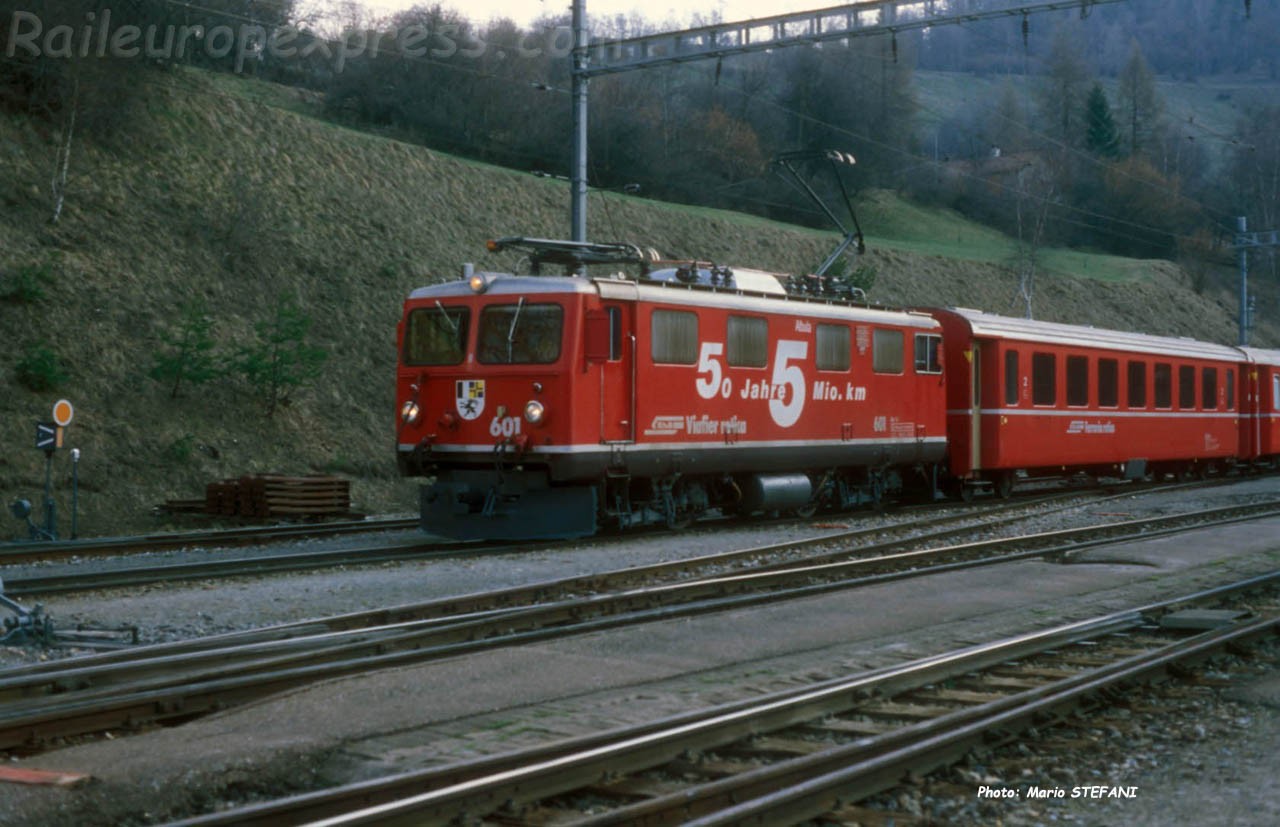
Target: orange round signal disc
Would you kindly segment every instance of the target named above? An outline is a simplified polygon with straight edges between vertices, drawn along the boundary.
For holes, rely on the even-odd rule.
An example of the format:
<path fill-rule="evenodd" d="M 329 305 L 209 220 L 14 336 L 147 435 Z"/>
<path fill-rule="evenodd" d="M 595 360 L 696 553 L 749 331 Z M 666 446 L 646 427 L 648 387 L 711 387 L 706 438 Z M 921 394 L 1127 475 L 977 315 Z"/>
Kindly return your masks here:
<path fill-rule="evenodd" d="M 63 427 L 69 425 L 73 418 L 74 413 L 74 409 L 71 402 L 65 399 L 60 399 L 55 404 L 53 408 L 53 418 L 56 424 Z"/>

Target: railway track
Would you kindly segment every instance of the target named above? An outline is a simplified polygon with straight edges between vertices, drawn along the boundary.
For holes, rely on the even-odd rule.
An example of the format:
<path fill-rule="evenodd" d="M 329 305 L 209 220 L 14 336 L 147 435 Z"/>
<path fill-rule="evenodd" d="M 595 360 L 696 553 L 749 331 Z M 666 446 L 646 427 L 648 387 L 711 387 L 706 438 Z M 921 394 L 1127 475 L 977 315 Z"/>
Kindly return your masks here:
<path fill-rule="evenodd" d="M 415 542 L 401 545 L 229 557 L 191 562 L 171 562 L 97 570 L 71 570 L 45 574 L 32 571 L 22 575 L 4 577 L 5 593 L 12 598 L 42 597 L 53 594 L 174 582 L 311 570 L 326 567 L 363 565 L 464 555 L 476 556 L 557 546 L 552 543 Z M 916 520 L 900 525 L 853 529 L 823 537 L 834 542 L 846 542 L 921 529 L 929 531 L 927 538 L 934 541 L 961 535 L 978 527 L 998 527 L 1020 519 L 1029 511 L 1041 516 L 1087 504 L 1095 504 L 1132 496 L 1134 492 L 1127 489 L 1115 494 L 1106 489 L 1100 492 L 1069 491 L 1003 503 L 998 509 L 984 508 Z M 791 549 L 780 546 L 723 555 L 719 559 L 726 565 L 735 565 L 763 553 L 804 555 L 818 540 L 801 540 Z M 690 561 L 692 570 L 701 570 L 712 561 L 696 558 Z M 624 540 L 631 536 L 601 538 L 605 542 Z"/>
<path fill-rule="evenodd" d="M 641 725 L 516 752 L 247 806 L 174 823 L 184 826 L 316 824 L 327 825 L 471 823 L 616 825 L 792 823 L 818 817 L 849 821 L 865 815 L 854 803 L 895 785 L 908 773 L 925 774 L 970 752 L 1011 742 L 1027 726 L 1045 729 L 1066 716 L 1106 704 L 1107 694 L 1129 682 L 1154 678 L 1220 650 L 1280 630 L 1280 606 L 1252 616 L 1241 608 L 1243 595 L 1265 589 L 1272 604 L 1280 582 L 1280 572 L 1228 586 L 794 690 Z"/>
<path fill-rule="evenodd" d="M 383 518 L 329 522 L 321 524 L 264 526 L 185 532 L 169 532 L 151 535 L 83 539 L 68 541 L 0 543 L 0 565 L 23 565 L 34 561 L 141 553 L 177 548 L 246 545 L 358 533 L 415 529 L 421 521 L 416 517 L 406 518 Z"/>
<path fill-rule="evenodd" d="M 690 578 L 692 561 L 651 566 L 251 631 L 15 668 L 0 672 L 0 749 L 28 751 L 53 738 L 175 721 L 314 681 L 468 652 L 683 616 L 715 612 L 814 595 L 959 567 L 989 565 L 1037 556 L 1061 555 L 1122 537 L 1145 539 L 1170 530 L 1168 517 L 1070 531 L 920 550 L 872 554 L 865 548 L 826 550 L 816 561 L 776 563 L 761 570 Z M 1173 520 L 1198 527 L 1280 513 L 1280 503 L 1273 502 L 1181 515 Z M 724 567 L 726 558 L 769 557 L 765 547 L 699 558 L 704 566 Z M 897 543 L 920 544 L 920 537 Z"/>

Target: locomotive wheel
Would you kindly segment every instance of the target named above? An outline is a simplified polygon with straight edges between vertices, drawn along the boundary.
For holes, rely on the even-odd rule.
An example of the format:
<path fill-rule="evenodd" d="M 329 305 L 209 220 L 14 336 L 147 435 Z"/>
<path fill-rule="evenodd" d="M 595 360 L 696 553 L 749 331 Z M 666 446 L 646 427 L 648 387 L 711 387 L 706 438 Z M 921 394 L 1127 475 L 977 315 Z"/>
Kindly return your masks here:
<path fill-rule="evenodd" d="M 958 494 L 961 500 L 966 503 L 972 502 L 975 496 L 976 487 L 963 483 L 961 483 Z"/>
<path fill-rule="evenodd" d="M 818 504 L 812 502 L 794 510 L 794 514 L 801 519 L 808 519 L 813 517 L 816 513 L 818 509 Z"/>
<path fill-rule="evenodd" d="M 1014 486 L 1015 476 L 1013 472 L 1001 472 L 997 477 L 995 481 L 995 493 L 1001 499 L 1010 499 Z"/>

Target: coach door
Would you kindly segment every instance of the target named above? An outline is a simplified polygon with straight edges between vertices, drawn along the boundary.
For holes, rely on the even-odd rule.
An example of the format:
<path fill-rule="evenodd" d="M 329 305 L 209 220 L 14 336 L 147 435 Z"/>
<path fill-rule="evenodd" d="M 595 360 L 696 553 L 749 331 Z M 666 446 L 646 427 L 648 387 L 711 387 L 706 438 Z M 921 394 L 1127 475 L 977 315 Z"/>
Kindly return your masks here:
<path fill-rule="evenodd" d="M 982 347 L 979 342 L 973 341 L 971 350 L 967 355 L 970 366 L 971 380 L 970 384 L 969 423 L 970 450 L 969 465 L 970 469 L 975 471 L 981 468 L 981 431 L 982 363 L 981 357 Z"/>
<path fill-rule="evenodd" d="M 599 384 L 599 422 L 601 441 L 606 443 L 633 442 L 635 438 L 636 348 L 633 319 L 634 304 L 608 302 L 601 311 L 589 313 L 587 321 L 587 361 L 598 364 Z"/>

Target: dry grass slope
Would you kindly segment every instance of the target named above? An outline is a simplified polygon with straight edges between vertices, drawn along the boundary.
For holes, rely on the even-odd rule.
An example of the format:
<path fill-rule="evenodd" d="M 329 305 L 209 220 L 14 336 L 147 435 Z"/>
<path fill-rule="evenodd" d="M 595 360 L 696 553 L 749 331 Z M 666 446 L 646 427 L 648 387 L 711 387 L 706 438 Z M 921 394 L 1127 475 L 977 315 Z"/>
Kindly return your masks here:
<path fill-rule="evenodd" d="M 199 497 L 206 481 L 259 471 L 332 472 L 351 477 L 356 505 L 370 512 L 411 511 L 415 489 L 395 476 L 392 450 L 394 331 L 402 299 L 414 286 L 453 277 L 462 261 L 480 260 L 485 238 L 507 234 L 562 236 L 567 232 L 567 195 L 563 184 L 444 156 L 423 148 L 345 129 L 236 92 L 237 82 L 178 72 L 145 93 L 145 114 L 124 138 L 75 145 L 65 216 L 57 227 L 49 225 L 48 181 L 56 139 L 46 124 L 21 117 L 0 116 L 0 273 L 47 263 L 51 275 L 40 299 L 0 302 L 0 329 L 8 345 L 0 372 L 0 498 L 39 498 L 44 458 L 33 446 L 33 421 L 46 418 L 54 400 L 66 395 L 78 408 L 67 442 L 81 451 L 81 533 L 105 534 L 161 528 L 150 507 L 168 497 Z M 242 343 L 280 295 L 293 296 L 314 321 L 313 340 L 330 354 L 321 380 L 271 419 L 248 393 L 225 380 L 190 389 L 178 400 L 147 376 L 153 356 L 184 303 L 199 298 L 217 318 L 214 334 L 225 349 Z M 906 207 L 888 194 L 875 194 L 862 220 L 873 233 L 892 227 L 898 238 L 869 238 L 879 280 L 872 296 L 885 303 L 962 305 L 1013 312 L 1014 280 L 992 254 L 953 259 L 918 252 L 932 234 L 939 250 L 970 233 L 997 251 L 1003 242 L 952 217 Z M 594 236 L 635 240 L 665 252 L 785 271 L 806 270 L 822 259 L 833 236 L 729 213 L 676 207 L 615 195 L 594 195 L 591 204 Z M 1166 262 L 1126 262 L 1130 281 L 1101 281 L 1054 272 L 1041 278 L 1035 304 L 1039 317 L 1232 342 L 1231 297 L 1193 295 L 1180 271 Z M 59 390 L 36 393 L 19 386 L 12 371 L 20 353 L 38 341 L 53 346 L 70 376 Z M 71 467 L 65 452 L 55 459 L 55 479 L 66 533 Z M 0 525 L 0 538 L 18 535 L 18 525 Z M 511 262 L 480 261 L 491 270 Z"/>

